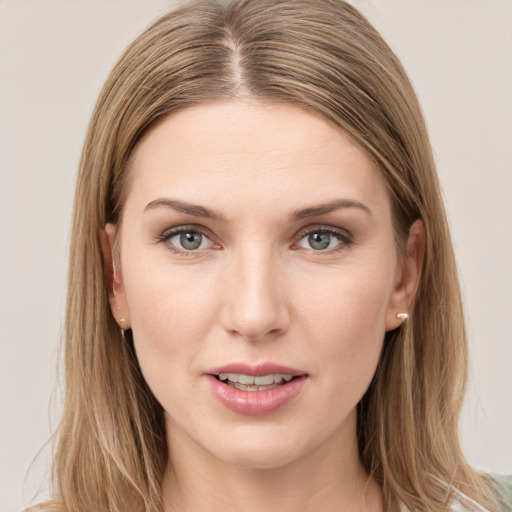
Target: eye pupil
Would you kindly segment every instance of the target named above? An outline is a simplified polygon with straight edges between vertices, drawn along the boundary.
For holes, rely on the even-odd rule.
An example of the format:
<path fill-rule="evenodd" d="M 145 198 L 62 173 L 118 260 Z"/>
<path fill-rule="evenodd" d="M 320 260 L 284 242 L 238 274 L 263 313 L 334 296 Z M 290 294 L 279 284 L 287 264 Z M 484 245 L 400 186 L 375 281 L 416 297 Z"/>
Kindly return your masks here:
<path fill-rule="evenodd" d="M 188 250 L 192 250 L 196 249 L 201 245 L 202 237 L 202 233 L 192 232 L 188 232 L 180 234 L 180 243 L 182 247 Z"/>
<path fill-rule="evenodd" d="M 324 249 L 328 247 L 330 242 L 330 235 L 326 233 L 314 233 L 308 236 L 308 241 L 312 248 L 317 249 L 315 250 L 320 250 Z"/>

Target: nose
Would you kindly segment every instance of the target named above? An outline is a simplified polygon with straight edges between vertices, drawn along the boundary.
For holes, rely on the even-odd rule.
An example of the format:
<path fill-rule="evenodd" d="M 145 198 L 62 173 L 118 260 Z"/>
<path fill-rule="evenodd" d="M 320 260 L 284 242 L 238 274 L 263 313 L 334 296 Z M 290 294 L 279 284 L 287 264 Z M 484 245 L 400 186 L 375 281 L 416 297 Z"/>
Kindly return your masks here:
<path fill-rule="evenodd" d="M 269 248 L 265 250 L 249 249 L 234 255 L 229 265 L 225 268 L 224 281 L 225 289 L 220 291 L 224 296 L 221 318 L 224 329 L 230 333 L 251 341 L 256 341 L 266 339 L 273 339 L 286 332 L 289 328 L 290 314 L 286 296 L 286 280 L 282 264 Z"/>

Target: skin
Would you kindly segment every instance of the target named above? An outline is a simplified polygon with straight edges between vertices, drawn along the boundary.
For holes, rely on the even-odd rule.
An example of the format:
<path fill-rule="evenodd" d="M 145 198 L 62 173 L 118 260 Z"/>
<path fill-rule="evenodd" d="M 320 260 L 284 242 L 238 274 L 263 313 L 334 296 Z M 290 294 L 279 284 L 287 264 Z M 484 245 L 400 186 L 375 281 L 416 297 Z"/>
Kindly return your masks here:
<path fill-rule="evenodd" d="M 162 492 L 166 511 L 261 511 L 269 509 L 303 511 L 360 510 L 383 511 L 381 487 L 362 470 L 356 446 L 356 406 L 374 375 L 386 331 L 399 327 L 402 322 L 395 314 L 407 311 L 418 283 L 421 260 L 422 228 L 418 221 L 412 226 L 403 260 L 398 257 L 394 239 L 389 196 L 374 162 L 342 131 L 312 113 L 292 105 L 264 103 L 247 99 L 199 104 L 167 117 L 147 133 L 135 150 L 121 228 L 108 224 L 104 231 L 111 248 L 118 237 L 119 251 L 113 278 L 112 312 L 122 328 L 132 328 L 137 356 L 147 382 L 164 409 L 171 462 L 165 474 Z M 214 398 L 204 377 L 209 369 L 233 362 L 276 362 L 308 373 L 301 395 L 278 411 L 262 416 L 244 416 L 229 410 Z M 180 225 L 205 232 L 200 247 L 187 253 L 178 236 L 164 238 L 165 232 Z M 159 203 L 164 198 L 203 206 L 221 214 L 225 221 L 200 218 Z M 292 212 L 339 199 L 353 202 L 332 212 L 290 221 Z M 328 248 L 312 247 L 310 235 L 323 228 L 341 232 L 341 239 L 327 235 Z"/>

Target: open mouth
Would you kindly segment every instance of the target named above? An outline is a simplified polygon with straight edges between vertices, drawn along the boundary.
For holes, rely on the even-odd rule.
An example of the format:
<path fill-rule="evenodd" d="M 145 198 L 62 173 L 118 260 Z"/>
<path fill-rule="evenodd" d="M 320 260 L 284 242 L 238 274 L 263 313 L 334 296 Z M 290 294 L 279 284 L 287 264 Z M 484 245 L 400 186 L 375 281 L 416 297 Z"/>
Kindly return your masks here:
<path fill-rule="evenodd" d="M 291 401 L 298 398 L 301 393 L 309 375 L 301 371 L 277 365 L 268 364 L 266 369 L 261 366 L 243 368 L 244 364 L 234 364 L 230 366 L 211 370 L 207 375 L 213 395 L 219 402 L 232 411 L 238 414 L 253 416 L 259 416 L 273 413 L 284 407 Z M 237 373 L 241 371 L 247 373 Z"/>
<path fill-rule="evenodd" d="M 216 379 L 226 385 L 240 390 L 252 392 L 270 390 L 287 384 L 296 378 L 295 376 L 287 374 L 270 374 L 257 376 L 235 373 L 221 373 L 214 376 Z"/>

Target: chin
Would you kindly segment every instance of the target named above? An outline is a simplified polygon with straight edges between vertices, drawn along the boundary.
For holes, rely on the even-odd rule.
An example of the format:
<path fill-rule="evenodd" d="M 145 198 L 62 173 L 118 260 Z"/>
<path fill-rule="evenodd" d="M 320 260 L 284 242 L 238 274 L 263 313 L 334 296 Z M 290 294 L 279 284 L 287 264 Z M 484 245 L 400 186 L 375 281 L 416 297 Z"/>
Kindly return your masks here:
<path fill-rule="evenodd" d="M 291 449 L 285 446 L 275 447 L 277 448 L 267 446 L 262 449 L 261 445 L 257 446 L 253 445 L 249 446 L 246 445 L 238 448 L 236 446 L 225 452 L 218 454 L 217 458 L 222 459 L 225 463 L 236 467 L 245 469 L 264 470 L 279 469 L 295 461 L 301 454 L 295 449 Z"/>
<path fill-rule="evenodd" d="M 304 434 L 291 432 L 289 428 L 259 428 L 254 426 L 251 428 L 231 429 L 228 437 L 224 437 L 213 446 L 205 447 L 214 457 L 236 467 L 250 469 L 276 469 L 281 468 L 301 458 L 310 450 L 314 450 L 316 443 L 308 443 Z"/>

